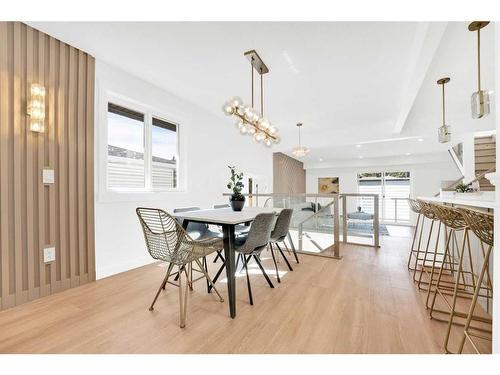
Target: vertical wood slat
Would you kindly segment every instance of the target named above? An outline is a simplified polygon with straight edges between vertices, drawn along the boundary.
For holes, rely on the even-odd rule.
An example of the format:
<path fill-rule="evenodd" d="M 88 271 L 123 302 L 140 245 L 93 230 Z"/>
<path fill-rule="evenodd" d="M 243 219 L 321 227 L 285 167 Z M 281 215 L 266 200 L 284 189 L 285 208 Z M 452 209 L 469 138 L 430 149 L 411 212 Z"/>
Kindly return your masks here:
<path fill-rule="evenodd" d="M 8 195 L 9 191 L 8 179 L 2 177 L 9 175 L 9 165 L 10 159 L 8 155 L 9 143 L 8 123 L 10 110 L 9 95 L 8 48 L 9 43 L 8 36 L 9 23 L 0 23 L 0 177 L 0 216 L 1 225 L 0 232 L 1 259 L 2 299 L 2 308 L 7 308 L 15 305 L 15 299 L 10 294 L 10 283 L 9 248 L 11 245 L 9 242 L 9 230 L 11 230 L 11 224 L 9 218 L 9 209 L 10 204 Z"/>
<path fill-rule="evenodd" d="M 14 248 L 17 250 L 14 252 L 15 270 L 15 285 L 16 305 L 25 302 L 23 298 L 22 277 L 22 251 L 23 247 L 22 230 L 22 215 L 21 188 L 22 184 L 21 179 L 21 162 L 22 158 L 21 141 L 22 134 L 21 127 L 15 124 L 21 124 L 21 74 L 20 70 L 21 66 L 21 24 L 15 22 L 13 30 L 13 55 L 13 100 L 13 149 L 14 153 L 13 158 L 13 162 L 14 166 L 13 171 L 14 177 L 13 181 L 14 185 L 13 193 L 14 199 Z"/>
<path fill-rule="evenodd" d="M 59 208 L 60 230 L 60 247 L 61 281 L 61 288 L 66 289 L 71 285 L 68 277 L 66 264 L 68 243 L 67 232 L 67 193 L 68 189 L 67 174 L 67 126 L 63 126 L 67 123 L 67 58 L 67 45 L 64 43 L 60 43 L 59 83 L 58 100 L 58 117 L 59 131 L 58 135 L 59 151 L 59 172 L 58 176 L 59 192 Z"/>
<path fill-rule="evenodd" d="M 93 168 L 94 144 L 94 58 L 20 22 L 0 22 L 0 239 L 0 310 L 95 279 L 94 228 L 94 173 Z M 40 83 L 46 87 L 46 108 L 45 133 L 34 133 L 29 130 L 29 117 L 25 114 L 31 83 Z M 55 169 L 55 184 L 44 186 L 42 182 L 42 170 L 45 166 Z M 43 263 L 43 247 L 56 246 L 56 261 L 49 264 Z"/>
<path fill-rule="evenodd" d="M 95 61 L 90 55 L 87 55 L 87 69 L 86 106 L 87 110 L 86 115 L 86 174 L 87 188 L 86 186 L 87 222 L 87 257 L 89 280 L 94 281 L 96 277 L 95 270 L 95 262 L 94 231 L 94 172 L 94 83 Z"/>
<path fill-rule="evenodd" d="M 68 111 L 68 120 L 67 124 L 68 134 L 69 188 L 69 192 L 74 192 L 74 194 L 69 194 L 69 209 L 68 213 L 69 219 L 69 236 L 70 240 L 69 245 L 69 252 L 71 275 L 71 287 L 79 285 L 78 273 L 78 257 L 77 231 L 76 212 L 77 208 L 76 203 L 77 196 L 76 173 L 76 136 L 75 132 L 76 126 L 76 112 L 75 107 L 77 64 L 76 56 L 77 52 L 75 48 L 69 47 L 69 54 L 70 61 L 69 68 L 69 89 L 68 98 L 69 102 Z"/>
<path fill-rule="evenodd" d="M 41 172 L 45 165 L 45 133 L 40 133 L 36 136 L 38 143 L 38 160 L 37 177 L 35 181 L 38 188 L 38 222 L 39 234 L 37 251 L 39 255 L 39 271 L 40 293 L 41 296 L 45 296 L 49 294 L 49 290 L 47 286 L 45 274 L 46 268 L 43 258 L 43 250 L 46 244 L 45 213 L 45 187 L 42 183 L 41 178 Z M 38 60 L 37 83 L 45 86 L 44 76 L 45 66 L 45 34 L 40 32 L 38 34 Z M 47 127 L 46 120 L 44 125 Z"/>
<path fill-rule="evenodd" d="M 34 229 L 36 221 L 34 214 L 34 198 L 33 194 L 34 190 L 33 173 L 34 164 L 33 166 L 34 147 L 33 143 L 34 135 L 27 129 L 26 134 L 26 188 L 27 194 L 26 198 L 27 204 L 26 216 L 27 224 L 28 268 L 28 288 L 29 300 L 38 298 L 39 294 L 39 289 L 35 288 L 34 261 L 34 254 L 37 248 L 34 236 Z M 34 36 L 34 32 L 32 28 L 28 27 L 26 33 L 27 37 L 26 46 L 26 88 L 25 86 L 26 97 L 29 97 L 30 86 L 33 80 Z M 29 125 L 29 117 L 24 124 L 27 128 Z"/>
<path fill-rule="evenodd" d="M 55 169 L 55 129 L 56 125 L 55 118 L 55 90 L 48 90 L 48 119 L 47 123 L 48 127 L 48 139 L 49 143 L 48 148 L 48 167 Z M 48 242 L 53 246 L 57 247 L 57 242 L 55 236 L 56 231 L 55 228 L 56 223 L 55 206 L 55 191 L 58 184 L 57 183 L 49 188 L 49 213 L 50 237 Z M 48 87 L 56 87 L 55 82 L 55 70 L 56 62 L 55 57 L 56 39 L 52 38 L 49 38 L 49 50 L 48 54 L 49 60 L 49 68 Z M 50 264 L 50 279 L 51 293 L 56 292 L 56 263 L 60 260 L 56 255 L 56 260 Z"/>
<path fill-rule="evenodd" d="M 84 68 L 85 64 L 85 55 L 82 51 L 78 51 L 77 59 L 78 63 L 77 96 L 77 128 L 76 132 L 77 138 L 77 185 L 83 188 L 78 188 L 77 201 L 77 210 L 81 215 L 77 215 L 78 229 L 78 241 L 79 249 L 78 253 L 79 259 L 79 272 L 80 282 L 86 281 L 85 268 L 85 255 L 86 237 L 84 233 L 86 220 L 85 219 L 86 210 L 85 207 L 85 192 L 84 188 L 85 184 L 85 134 L 84 136 L 85 125 L 84 104 L 86 99 L 84 94 L 86 86 L 85 76 L 86 72 Z"/>

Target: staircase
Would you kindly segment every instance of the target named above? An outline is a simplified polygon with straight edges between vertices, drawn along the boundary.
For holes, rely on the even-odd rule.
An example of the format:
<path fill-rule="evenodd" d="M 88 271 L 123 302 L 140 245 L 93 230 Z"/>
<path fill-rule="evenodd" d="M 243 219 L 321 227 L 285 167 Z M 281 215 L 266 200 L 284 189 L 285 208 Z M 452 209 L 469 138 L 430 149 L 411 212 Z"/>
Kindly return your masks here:
<path fill-rule="evenodd" d="M 476 176 L 480 175 L 496 166 L 496 141 L 495 136 L 488 136 L 484 137 L 476 137 L 474 149 L 475 149 L 475 174 Z M 479 180 L 480 186 L 480 191 L 494 191 L 495 187 L 484 177 Z"/>

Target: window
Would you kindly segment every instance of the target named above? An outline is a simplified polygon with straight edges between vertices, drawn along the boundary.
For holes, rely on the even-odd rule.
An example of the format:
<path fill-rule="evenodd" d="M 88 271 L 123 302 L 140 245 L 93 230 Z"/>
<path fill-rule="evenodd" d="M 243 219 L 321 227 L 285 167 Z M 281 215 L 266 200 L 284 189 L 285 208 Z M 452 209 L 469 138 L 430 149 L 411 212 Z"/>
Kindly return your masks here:
<path fill-rule="evenodd" d="M 145 191 L 164 191 L 178 188 L 178 125 L 147 112 L 124 107 L 113 103 L 108 103 L 107 120 L 108 137 L 107 152 L 107 190 L 124 191 L 130 190 Z"/>
<path fill-rule="evenodd" d="M 152 123 L 152 185 L 153 189 L 171 189 L 177 187 L 177 125 L 169 123 L 153 116 Z"/>
<path fill-rule="evenodd" d="M 411 219 L 408 205 L 405 199 L 410 196 L 410 172 L 406 171 L 390 171 L 392 172 L 358 173 L 358 190 L 360 194 L 377 194 L 380 198 L 380 206 L 381 220 L 389 222 L 407 222 Z M 374 213 L 373 198 L 365 198 L 361 197 L 359 204 L 364 212 Z"/>

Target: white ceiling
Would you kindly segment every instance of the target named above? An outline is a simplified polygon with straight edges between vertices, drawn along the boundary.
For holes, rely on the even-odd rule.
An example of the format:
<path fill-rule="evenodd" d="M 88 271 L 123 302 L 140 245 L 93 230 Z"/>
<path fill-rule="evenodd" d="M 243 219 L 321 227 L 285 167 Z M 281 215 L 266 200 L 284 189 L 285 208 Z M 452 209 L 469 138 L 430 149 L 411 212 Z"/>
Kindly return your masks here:
<path fill-rule="evenodd" d="M 220 117 L 233 130 L 234 121 L 224 116 L 221 109 L 223 102 L 235 94 L 250 102 L 250 66 L 242 52 L 255 48 L 271 70 L 265 77 L 265 114 L 280 130 L 283 142 L 275 147 L 276 151 L 290 152 L 297 141 L 296 122 L 303 122 L 302 143 L 312 149 L 305 161 L 333 160 L 395 156 L 443 151 L 447 148 L 436 142 L 437 128 L 440 124 L 440 92 L 435 81 L 445 74 L 453 78 L 448 87 L 448 117 L 455 133 L 469 129 L 482 130 L 494 128 L 494 120 L 470 120 L 469 98 L 475 87 L 475 36 L 467 30 L 467 23 L 368 22 L 299 23 L 285 22 L 262 23 L 50 23 L 29 24 L 90 53 L 96 57 L 201 106 Z M 482 33 L 483 86 L 493 89 L 493 24 Z M 400 141 L 376 142 L 387 138 L 408 138 Z"/>

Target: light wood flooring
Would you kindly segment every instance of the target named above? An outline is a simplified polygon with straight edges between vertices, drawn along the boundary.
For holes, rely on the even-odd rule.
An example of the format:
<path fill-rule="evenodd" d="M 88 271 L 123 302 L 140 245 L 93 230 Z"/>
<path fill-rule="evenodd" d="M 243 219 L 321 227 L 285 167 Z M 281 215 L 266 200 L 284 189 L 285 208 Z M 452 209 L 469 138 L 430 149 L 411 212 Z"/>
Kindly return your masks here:
<path fill-rule="evenodd" d="M 237 316 L 235 320 L 229 318 L 227 302 L 220 303 L 214 295 L 207 294 L 205 283 L 201 281 L 195 284 L 194 291 L 189 293 L 186 329 L 179 328 L 178 289 L 170 284 L 161 295 L 152 313 L 147 309 L 167 269 L 162 265 L 154 264 L 136 269 L 0 312 L 0 353 L 443 353 L 442 344 L 446 324 L 429 319 L 424 306 L 425 294 L 417 292 L 406 266 L 406 259 L 411 239 L 407 237 L 388 237 L 382 236 L 380 249 L 350 245 L 342 247 L 343 260 L 339 261 L 315 256 L 301 255 L 299 264 L 292 263 L 294 272 L 285 272 L 285 264 L 281 261 L 282 281 L 279 285 L 273 276 L 275 288 L 270 290 L 255 264 L 251 263 L 254 306 L 249 305 L 244 274 L 237 278 Z M 265 268 L 274 276 L 270 254 L 264 251 L 263 256 Z M 455 327 L 452 346 L 455 347 L 459 328 Z M 216 285 L 226 295 L 225 284 L 223 280 Z M 216 271 L 212 263 L 211 275 Z"/>

